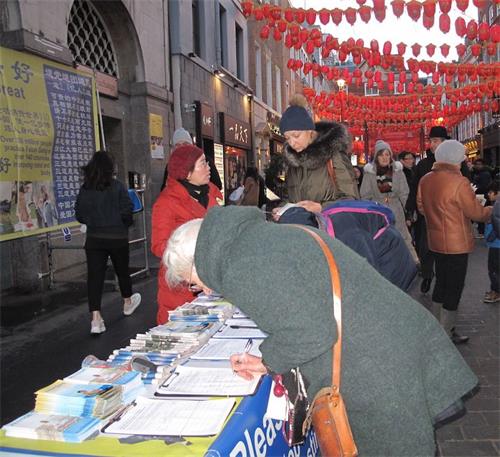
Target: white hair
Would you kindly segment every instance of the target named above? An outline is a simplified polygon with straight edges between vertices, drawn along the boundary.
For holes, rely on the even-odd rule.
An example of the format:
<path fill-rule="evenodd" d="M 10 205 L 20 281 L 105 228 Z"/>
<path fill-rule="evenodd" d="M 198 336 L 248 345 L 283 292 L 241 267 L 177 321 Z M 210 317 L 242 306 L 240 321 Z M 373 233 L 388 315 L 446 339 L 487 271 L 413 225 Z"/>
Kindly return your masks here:
<path fill-rule="evenodd" d="M 183 224 L 174 231 L 168 241 L 167 246 L 162 257 L 162 262 L 166 269 L 166 280 L 169 285 L 174 287 L 183 282 L 185 277 L 189 275 L 194 261 L 194 256 L 198 234 L 202 223 L 202 219 L 194 219 Z"/>

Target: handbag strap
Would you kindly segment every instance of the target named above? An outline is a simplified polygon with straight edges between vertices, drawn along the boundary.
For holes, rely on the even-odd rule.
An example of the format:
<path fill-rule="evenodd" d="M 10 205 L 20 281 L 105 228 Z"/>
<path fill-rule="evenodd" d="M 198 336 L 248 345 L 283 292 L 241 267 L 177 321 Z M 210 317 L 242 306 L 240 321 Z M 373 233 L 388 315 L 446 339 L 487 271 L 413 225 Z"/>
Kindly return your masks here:
<path fill-rule="evenodd" d="M 336 192 L 338 189 L 338 185 L 336 175 L 335 168 L 333 164 L 333 160 L 331 159 L 327 161 L 327 170 L 330 177 L 334 185 Z"/>
<path fill-rule="evenodd" d="M 341 358 L 342 346 L 342 314 L 341 297 L 342 295 L 339 271 L 333 255 L 325 241 L 314 231 L 305 226 L 295 225 L 310 234 L 320 246 L 325 256 L 328 263 L 332 287 L 333 309 L 334 318 L 336 322 L 337 330 L 337 340 L 333 346 L 332 375 L 332 386 L 334 390 L 340 391 Z"/>

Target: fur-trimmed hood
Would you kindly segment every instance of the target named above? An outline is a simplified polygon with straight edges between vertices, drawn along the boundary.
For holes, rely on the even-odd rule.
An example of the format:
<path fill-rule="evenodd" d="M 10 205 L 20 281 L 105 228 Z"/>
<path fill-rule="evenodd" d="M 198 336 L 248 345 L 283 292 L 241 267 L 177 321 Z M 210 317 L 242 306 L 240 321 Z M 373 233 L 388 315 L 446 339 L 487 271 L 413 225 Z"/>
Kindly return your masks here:
<path fill-rule="evenodd" d="M 363 169 L 363 172 L 366 173 L 376 174 L 376 170 L 375 166 L 372 161 L 371 163 L 366 164 Z M 403 165 L 398 161 L 393 161 L 392 163 L 393 171 L 395 172 L 402 171 L 403 169 Z"/>
<path fill-rule="evenodd" d="M 343 124 L 332 122 L 321 121 L 315 124 L 315 130 L 319 133 L 314 142 L 309 145 L 306 149 L 299 153 L 286 144 L 284 148 L 284 155 L 285 163 L 290 167 L 303 167 L 309 169 L 316 169 L 323 166 L 336 154 L 342 154 L 347 155 L 351 152 L 352 146 L 350 135 Z"/>

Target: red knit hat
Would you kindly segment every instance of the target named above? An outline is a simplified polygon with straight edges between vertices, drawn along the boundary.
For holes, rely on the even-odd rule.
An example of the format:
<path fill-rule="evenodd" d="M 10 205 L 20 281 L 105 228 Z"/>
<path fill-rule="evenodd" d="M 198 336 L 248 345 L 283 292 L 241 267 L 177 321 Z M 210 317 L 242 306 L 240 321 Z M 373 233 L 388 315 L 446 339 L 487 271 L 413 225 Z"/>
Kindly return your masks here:
<path fill-rule="evenodd" d="M 186 179 L 191 171 L 193 171 L 196 161 L 204 154 L 203 150 L 196 146 L 187 144 L 188 145 L 181 145 L 175 148 L 172 152 L 167 166 L 168 168 L 168 176 L 174 179 L 179 180 Z"/>

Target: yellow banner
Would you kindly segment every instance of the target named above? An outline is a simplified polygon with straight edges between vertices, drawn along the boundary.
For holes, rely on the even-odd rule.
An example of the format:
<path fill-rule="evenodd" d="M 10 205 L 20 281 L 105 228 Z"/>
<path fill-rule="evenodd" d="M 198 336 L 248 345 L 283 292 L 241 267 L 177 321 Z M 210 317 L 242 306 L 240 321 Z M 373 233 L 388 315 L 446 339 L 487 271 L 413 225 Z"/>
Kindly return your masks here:
<path fill-rule="evenodd" d="M 87 163 L 95 150 L 99 148 L 99 136 L 95 82 L 91 76 L 68 67 L 42 58 L 0 47 L 0 241 L 41 233 L 74 224 L 74 203 L 80 187 L 80 168 Z"/>

